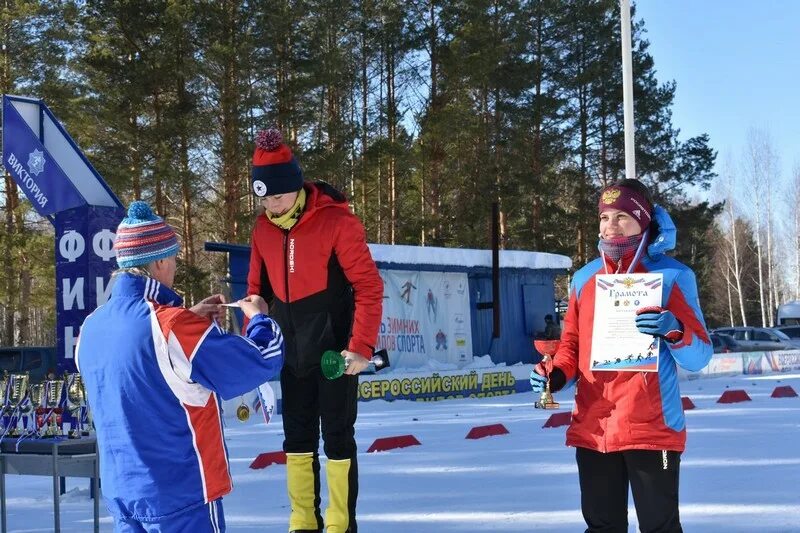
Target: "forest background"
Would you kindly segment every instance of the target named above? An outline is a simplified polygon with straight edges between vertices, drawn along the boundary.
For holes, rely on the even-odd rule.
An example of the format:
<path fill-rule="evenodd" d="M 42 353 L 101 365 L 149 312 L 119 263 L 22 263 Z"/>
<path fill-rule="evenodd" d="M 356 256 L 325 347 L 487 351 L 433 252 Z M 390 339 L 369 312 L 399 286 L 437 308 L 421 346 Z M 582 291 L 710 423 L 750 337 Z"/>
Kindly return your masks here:
<path fill-rule="evenodd" d="M 324 180 L 345 192 L 373 243 L 479 248 L 490 247 L 491 202 L 499 202 L 502 248 L 566 254 L 578 268 L 596 255 L 597 235 L 596 197 L 600 188 L 624 176 L 624 153 L 619 2 L 612 0 L 286 0 L 267 2 L 228 0 L 81 1 L 3 0 L 0 9 L 0 92 L 42 98 L 55 113 L 123 203 L 144 198 L 177 229 L 182 246 L 176 287 L 190 303 L 218 290 L 225 273 L 224 256 L 203 252 L 204 241 L 247 243 L 258 206 L 250 188 L 250 164 L 257 130 L 277 126 L 293 149 L 308 180 Z M 679 230 L 676 257 L 694 268 L 708 324 L 772 324 L 778 304 L 797 297 L 800 289 L 800 218 L 774 216 L 776 199 L 800 199 L 800 178 L 780 186 L 776 153 L 767 131 L 751 129 L 745 150 L 717 176 L 715 153 L 706 134 L 684 139 L 671 117 L 677 82 L 658 80 L 644 22 L 634 8 L 633 51 L 637 173 L 671 214 Z M 0 186 L 0 345 L 38 345 L 54 343 L 54 252 L 51 223 L 38 217 L 7 172 Z M 565 296 L 569 275 L 559 281 L 559 296 Z"/>

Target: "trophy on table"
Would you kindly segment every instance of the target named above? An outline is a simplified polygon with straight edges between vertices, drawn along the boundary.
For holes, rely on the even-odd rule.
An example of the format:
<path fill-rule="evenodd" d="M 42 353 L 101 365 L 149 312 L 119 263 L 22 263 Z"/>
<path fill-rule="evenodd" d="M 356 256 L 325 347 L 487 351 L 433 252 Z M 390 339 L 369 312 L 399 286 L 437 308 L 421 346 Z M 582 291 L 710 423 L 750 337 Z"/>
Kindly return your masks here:
<path fill-rule="evenodd" d="M 29 383 L 25 395 L 25 400 L 20 405 L 19 412 L 18 426 L 21 433 L 20 434 L 25 436 L 36 433 L 36 425 L 33 400 L 31 394 L 31 389 L 33 385 Z"/>
<path fill-rule="evenodd" d="M 4 420 L 6 409 L 7 411 L 8 399 L 8 391 L 9 377 L 7 371 L 3 371 L 3 373 L 0 377 L 0 434 L 4 434 L 6 427 Z"/>
<path fill-rule="evenodd" d="M 535 408 L 544 409 L 558 409 L 561 405 L 554 401 L 550 387 L 550 365 L 549 365 L 559 346 L 561 340 L 550 340 L 538 339 L 534 341 L 534 346 L 537 351 L 542 354 L 542 367 L 546 370 L 545 378 L 547 378 L 544 389 L 541 394 L 539 400 L 535 402 Z"/>
<path fill-rule="evenodd" d="M 7 435 L 16 437 L 22 434 L 20 422 L 22 417 L 23 404 L 28 400 L 28 390 L 29 374 L 27 373 L 13 373 L 9 375 L 8 390 L 8 406 L 10 414 L 9 424 L 11 427 Z"/>
<path fill-rule="evenodd" d="M 45 422 L 46 425 L 45 436 L 57 436 L 61 434 L 62 404 L 61 400 L 64 384 L 64 380 L 47 380 L 45 383 L 45 407 L 47 411 Z"/>
<path fill-rule="evenodd" d="M 80 438 L 83 433 L 82 421 L 86 405 L 86 395 L 81 376 L 79 373 L 65 375 L 65 381 L 67 388 L 67 393 L 66 397 L 68 410 L 75 421 L 69 433 L 69 438 Z"/>
<path fill-rule="evenodd" d="M 30 385 L 29 392 L 29 397 L 31 405 L 31 415 L 29 427 L 32 433 L 39 435 L 44 425 L 45 401 L 45 383 L 34 383 Z"/>
<path fill-rule="evenodd" d="M 323 353 L 321 361 L 321 370 L 323 375 L 330 380 L 335 379 L 343 375 L 349 362 L 343 357 L 341 353 L 333 350 L 328 350 Z M 383 349 L 375 352 L 369 362 L 368 371 L 374 372 L 390 366 L 387 350 Z"/>

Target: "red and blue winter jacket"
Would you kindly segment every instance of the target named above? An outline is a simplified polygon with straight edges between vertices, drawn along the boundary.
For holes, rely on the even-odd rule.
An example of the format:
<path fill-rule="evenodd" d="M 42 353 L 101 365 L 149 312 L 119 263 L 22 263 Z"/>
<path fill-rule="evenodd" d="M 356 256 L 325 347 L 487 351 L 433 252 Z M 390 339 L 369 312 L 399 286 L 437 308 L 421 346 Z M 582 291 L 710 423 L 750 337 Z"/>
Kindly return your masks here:
<path fill-rule="evenodd" d="M 225 333 L 218 325 L 182 307 L 182 300 L 175 292 L 151 278 L 124 273 L 115 276 L 110 299 L 86 318 L 80 333 L 76 354 L 76 363 L 83 378 L 96 430 L 104 497 L 111 514 L 118 518 L 131 518 L 144 522 L 155 522 L 220 498 L 231 491 L 232 485 L 223 430 L 220 399 L 230 399 L 252 390 L 277 376 L 283 364 L 283 337 L 277 324 L 266 315 L 257 315 L 250 321 L 245 337 Z"/>
<path fill-rule="evenodd" d="M 568 380 L 576 380 L 575 403 L 571 424 L 567 432 L 567 445 L 591 449 L 605 453 L 631 449 L 684 450 L 686 439 L 685 422 L 678 382 L 677 365 L 689 371 L 699 371 L 708 364 L 713 352 L 700 307 L 694 273 L 687 266 L 663 254 L 675 246 L 675 226 L 666 211 L 656 206 L 654 216 L 661 230 L 647 245 L 647 250 L 631 272 L 655 272 L 663 274 L 662 307 L 672 312 L 683 326 L 683 337 L 673 344 L 661 341 L 657 373 L 599 371 L 593 372 L 590 367 L 594 320 L 596 275 L 626 271 L 634 257 L 623 258 L 621 266 L 606 258 L 606 266 L 600 257 L 577 271 L 571 283 L 568 310 L 564 320 L 560 346 L 553 360 L 554 367 L 560 368 Z"/>
<path fill-rule="evenodd" d="M 307 195 L 305 208 L 297 223 L 289 230 L 280 229 L 263 214 L 258 215 L 252 232 L 247 294 L 261 295 L 270 305 L 270 313 L 280 325 L 286 341 L 286 367 L 298 375 L 307 375 L 319 368 L 322 354 L 327 350 L 341 351 L 345 348 L 368 359 L 373 355 L 381 320 L 383 296 L 383 283 L 366 242 L 365 230 L 359 219 L 350 212 L 346 198 L 331 186 L 321 182 L 304 184 Z"/>

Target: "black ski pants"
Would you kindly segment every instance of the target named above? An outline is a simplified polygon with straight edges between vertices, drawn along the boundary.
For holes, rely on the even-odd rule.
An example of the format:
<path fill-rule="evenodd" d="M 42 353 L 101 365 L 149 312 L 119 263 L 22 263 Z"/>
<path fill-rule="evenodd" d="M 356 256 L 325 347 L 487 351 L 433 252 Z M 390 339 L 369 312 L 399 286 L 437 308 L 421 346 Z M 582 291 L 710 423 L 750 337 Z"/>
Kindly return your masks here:
<path fill-rule="evenodd" d="M 355 432 L 354 427 L 357 415 L 357 398 L 358 376 L 344 375 L 331 381 L 324 377 L 318 367 L 304 376 L 297 376 L 289 367 L 284 367 L 281 373 L 282 414 L 285 437 L 283 450 L 288 453 L 318 452 L 321 425 L 325 456 L 333 460 L 350 459 L 355 460 L 356 452 Z"/>
<path fill-rule="evenodd" d="M 628 489 L 632 492 L 640 529 L 644 533 L 682 533 L 678 509 L 680 452 L 656 450 L 631 450 L 607 453 L 576 447 L 576 458 L 579 474 L 582 512 L 588 527 L 585 533 L 628 533 Z"/>

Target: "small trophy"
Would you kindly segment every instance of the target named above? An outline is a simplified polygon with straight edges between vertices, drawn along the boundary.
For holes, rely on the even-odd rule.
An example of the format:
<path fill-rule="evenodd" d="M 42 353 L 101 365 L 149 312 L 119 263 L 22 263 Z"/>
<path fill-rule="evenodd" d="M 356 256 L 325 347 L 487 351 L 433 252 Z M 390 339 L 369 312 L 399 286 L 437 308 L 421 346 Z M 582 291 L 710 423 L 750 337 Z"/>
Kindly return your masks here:
<path fill-rule="evenodd" d="M 547 369 L 547 363 L 551 361 L 559 346 L 560 340 L 534 340 L 534 346 L 538 352 L 542 354 L 542 366 Z M 550 388 L 549 370 L 545 370 L 547 371 L 545 388 L 542 392 L 538 401 L 535 402 L 535 408 L 542 409 L 558 409 L 561 405 L 554 401 Z"/>
<path fill-rule="evenodd" d="M 22 433 L 20 425 L 23 404 L 27 400 L 29 373 L 15 373 L 9 375 L 8 394 L 8 404 L 11 415 L 11 419 L 9 421 L 9 425 L 13 425 L 8 433 L 9 436 L 20 436 Z"/>
<path fill-rule="evenodd" d="M 341 353 L 333 350 L 328 350 L 323 353 L 321 361 L 321 371 L 326 378 L 331 380 L 336 379 L 343 375 L 347 367 L 348 362 Z M 375 352 L 369 362 L 368 371 L 374 372 L 390 366 L 387 350 L 383 349 Z"/>
<path fill-rule="evenodd" d="M 79 373 L 65 375 L 65 382 L 67 385 L 67 407 L 71 415 L 75 421 L 68 434 L 69 438 L 80 438 L 82 435 L 82 420 L 84 411 L 86 407 L 86 395 L 81 376 Z"/>
<path fill-rule="evenodd" d="M 32 415 L 30 419 L 32 422 L 29 426 L 34 434 L 39 435 L 44 425 L 45 403 L 45 383 L 35 383 L 30 385 L 29 392 L 29 396 L 31 404 Z"/>
<path fill-rule="evenodd" d="M 46 380 L 45 396 L 46 408 L 48 410 L 45 422 L 47 426 L 45 433 L 46 436 L 57 436 L 61 434 L 60 426 L 62 421 L 61 416 L 63 411 L 61 405 L 61 401 L 64 385 L 64 380 Z"/>
<path fill-rule="evenodd" d="M 0 377 L 0 434 L 4 434 L 6 427 L 4 421 L 5 412 L 7 411 L 8 403 L 8 399 L 9 377 L 7 371 L 3 371 L 3 373 Z"/>

